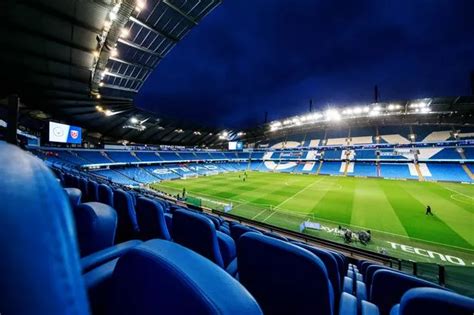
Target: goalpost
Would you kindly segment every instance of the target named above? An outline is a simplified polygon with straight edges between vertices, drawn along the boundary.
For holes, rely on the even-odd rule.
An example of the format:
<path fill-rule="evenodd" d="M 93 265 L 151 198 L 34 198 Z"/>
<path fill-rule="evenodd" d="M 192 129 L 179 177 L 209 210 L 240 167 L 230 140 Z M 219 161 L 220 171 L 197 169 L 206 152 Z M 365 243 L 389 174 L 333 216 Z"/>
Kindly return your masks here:
<path fill-rule="evenodd" d="M 195 178 L 199 177 L 198 176 L 198 174 L 183 174 L 182 177 L 182 179 Z"/>

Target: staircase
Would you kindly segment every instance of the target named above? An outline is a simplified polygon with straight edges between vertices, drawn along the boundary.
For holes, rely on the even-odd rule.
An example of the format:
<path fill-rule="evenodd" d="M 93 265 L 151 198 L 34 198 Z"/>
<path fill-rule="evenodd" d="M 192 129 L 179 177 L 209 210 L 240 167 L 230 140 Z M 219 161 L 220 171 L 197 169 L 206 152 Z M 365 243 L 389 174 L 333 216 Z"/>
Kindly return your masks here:
<path fill-rule="evenodd" d="M 139 161 L 142 161 L 136 154 L 134 151 L 130 151 L 130 154 Z"/>
<path fill-rule="evenodd" d="M 100 151 L 101 155 L 110 161 L 110 162 L 115 163 L 115 161 L 110 158 L 105 152 L 106 151 Z"/>
<path fill-rule="evenodd" d="M 349 164 L 349 162 L 345 161 L 347 162 L 342 162 L 345 163 L 344 168 L 344 173 L 343 171 L 344 176 L 348 176 L 347 175 Z"/>
<path fill-rule="evenodd" d="M 419 178 L 419 181 L 423 181 L 426 179 L 423 176 L 419 166 L 417 162 L 415 165 L 414 163 L 415 167 L 415 168 Z"/>
<path fill-rule="evenodd" d="M 474 175 L 471 171 L 466 165 L 463 164 L 461 165 L 464 170 L 469 177 L 470 179 L 474 181 Z"/>
<path fill-rule="evenodd" d="M 323 162 L 322 159 L 318 167 L 316 174 L 319 175 L 320 173 L 320 171 L 322 167 Z"/>

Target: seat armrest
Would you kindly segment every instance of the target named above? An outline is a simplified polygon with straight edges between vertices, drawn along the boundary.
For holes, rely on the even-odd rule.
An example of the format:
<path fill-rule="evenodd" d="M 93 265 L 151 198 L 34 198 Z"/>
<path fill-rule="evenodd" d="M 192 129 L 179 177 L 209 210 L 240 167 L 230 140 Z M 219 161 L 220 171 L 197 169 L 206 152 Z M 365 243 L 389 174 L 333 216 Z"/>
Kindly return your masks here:
<path fill-rule="evenodd" d="M 94 268 L 98 266 L 121 256 L 133 247 L 137 246 L 143 242 L 135 239 L 130 241 L 124 242 L 108 248 L 102 250 L 82 258 L 80 262 L 81 264 L 82 273 L 85 273 Z"/>

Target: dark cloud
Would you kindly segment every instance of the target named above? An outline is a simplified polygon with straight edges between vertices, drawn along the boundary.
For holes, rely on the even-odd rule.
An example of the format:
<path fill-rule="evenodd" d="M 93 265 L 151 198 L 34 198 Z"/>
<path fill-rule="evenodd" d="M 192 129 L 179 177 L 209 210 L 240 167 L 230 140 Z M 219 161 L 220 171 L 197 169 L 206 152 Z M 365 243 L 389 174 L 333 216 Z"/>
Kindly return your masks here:
<path fill-rule="evenodd" d="M 180 43 L 162 62 L 145 84 L 136 100 L 138 106 L 168 116 L 212 126 L 236 128 L 254 125 L 263 121 L 264 112 L 268 111 L 271 119 L 297 114 L 307 110 L 308 100 L 313 97 L 316 106 L 323 108 L 330 104 L 371 102 L 373 84 L 378 84 L 383 99 L 400 99 L 421 97 L 463 95 L 469 93 L 468 73 L 474 66 L 474 21 L 471 17 L 474 7 L 474 1 L 442 0 L 355 1 L 277 0 L 226 0 Z"/>

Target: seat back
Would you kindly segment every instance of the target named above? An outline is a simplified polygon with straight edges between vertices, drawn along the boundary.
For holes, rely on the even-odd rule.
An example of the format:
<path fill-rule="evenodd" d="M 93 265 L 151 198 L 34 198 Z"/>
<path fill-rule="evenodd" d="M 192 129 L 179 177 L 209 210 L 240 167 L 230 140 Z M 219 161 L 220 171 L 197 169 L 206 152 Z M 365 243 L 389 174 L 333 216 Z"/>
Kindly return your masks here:
<path fill-rule="evenodd" d="M 239 276 L 240 281 L 256 299 L 265 314 L 333 314 L 333 290 L 323 262 L 312 253 L 298 246 L 270 237 L 255 233 L 246 233 L 239 238 L 237 245 L 237 253 Z"/>
<path fill-rule="evenodd" d="M 399 308 L 399 315 L 434 314 L 446 314 L 469 315 L 474 314 L 474 299 L 451 292 L 443 290 L 431 288 L 416 288 L 410 290 L 404 294 L 401 300 Z"/>
<path fill-rule="evenodd" d="M 0 176 L 2 180 L 0 221 L 2 225 L 0 232 L 2 259 L 0 259 L 0 313 L 5 314 L 88 314 L 88 305 L 84 284 L 80 273 L 79 258 L 74 225 L 70 204 L 64 191 L 44 163 L 16 147 L 0 141 Z"/>
<path fill-rule="evenodd" d="M 68 197 L 71 207 L 74 208 L 80 204 L 81 202 L 82 197 L 82 193 L 80 189 L 76 188 L 64 188 L 65 191 Z"/>
<path fill-rule="evenodd" d="M 74 214 L 81 258 L 106 248 L 113 246 L 114 242 L 117 225 L 117 214 L 115 210 L 108 205 L 96 202 L 88 202 L 80 205 L 74 209 Z"/>
<path fill-rule="evenodd" d="M 141 239 L 146 240 L 157 238 L 168 240 L 172 240 L 171 239 L 166 223 L 163 210 L 161 204 L 151 199 L 143 197 L 137 198 L 137 205 L 136 210 L 137 220 L 139 227 L 140 231 Z"/>
<path fill-rule="evenodd" d="M 79 189 L 81 190 L 84 197 L 84 200 L 88 200 L 88 183 L 87 179 L 81 177 L 79 180 Z"/>
<path fill-rule="evenodd" d="M 442 287 L 431 282 L 397 271 L 385 269 L 380 269 L 375 272 L 372 281 L 369 298 L 370 301 L 378 306 L 381 314 L 388 314 L 393 306 L 399 303 L 403 295 L 410 289 L 423 287 L 443 289 Z"/>
<path fill-rule="evenodd" d="M 98 201 L 102 203 L 106 204 L 112 207 L 114 207 L 113 198 L 113 192 L 111 188 L 107 185 L 103 184 L 100 184 L 98 188 Z"/>
<path fill-rule="evenodd" d="M 178 243 L 196 252 L 209 259 L 218 265 L 224 267 L 223 259 L 219 247 L 214 224 L 211 220 L 203 215 L 184 210 L 176 210 L 173 216 L 173 240 Z"/>
<path fill-rule="evenodd" d="M 242 234 L 249 232 L 257 232 L 257 231 L 247 226 L 235 223 L 230 225 L 230 230 L 231 236 L 234 240 L 236 243 Z"/>
<path fill-rule="evenodd" d="M 298 243 L 297 245 L 311 252 L 323 261 L 328 273 L 328 276 L 334 290 L 335 297 L 339 296 L 342 290 L 340 277 L 344 275 L 339 274 L 338 264 L 335 257 L 330 253 L 322 249 L 317 248 L 306 244 Z M 338 300 L 336 297 L 336 302 Z"/>
<path fill-rule="evenodd" d="M 88 189 L 88 201 L 90 201 L 99 202 L 98 187 L 99 186 L 97 182 L 93 181 L 88 181 L 87 185 Z"/>
<path fill-rule="evenodd" d="M 369 289 L 372 283 L 374 273 L 379 270 L 383 269 L 392 270 L 396 270 L 390 267 L 376 264 L 374 264 L 367 267 L 366 270 L 364 277 L 364 281 Z"/>
<path fill-rule="evenodd" d="M 129 193 L 119 189 L 114 191 L 114 207 L 117 212 L 118 217 L 118 221 L 116 237 L 116 243 L 138 238 L 139 236 L 139 231 L 133 199 Z"/>
<path fill-rule="evenodd" d="M 192 251 L 178 244 L 163 240 L 150 240 L 132 249 L 119 259 L 114 271 L 113 278 L 115 285 L 112 314 L 180 314 L 246 314 L 250 315 L 262 313 L 256 301 L 242 285 L 223 270 L 208 260 Z"/>

